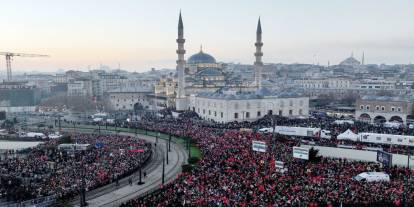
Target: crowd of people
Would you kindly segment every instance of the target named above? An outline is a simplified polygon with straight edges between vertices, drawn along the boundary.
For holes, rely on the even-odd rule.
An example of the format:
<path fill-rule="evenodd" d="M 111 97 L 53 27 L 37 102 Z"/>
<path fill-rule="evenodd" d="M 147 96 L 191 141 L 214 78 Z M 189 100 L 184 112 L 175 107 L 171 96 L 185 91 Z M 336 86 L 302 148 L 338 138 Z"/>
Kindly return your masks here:
<path fill-rule="evenodd" d="M 270 126 L 270 118 L 257 121 L 256 125 L 244 123 L 240 125 L 233 123 L 225 125 L 219 124 L 205 124 L 199 120 L 192 121 L 188 118 L 158 120 L 154 118 L 148 118 L 139 123 L 138 127 L 183 136 L 190 136 L 197 144 L 204 155 L 192 172 L 180 174 L 177 179 L 162 187 L 157 191 L 148 195 L 134 199 L 122 205 L 123 207 L 138 206 L 401 206 L 405 204 L 414 205 L 414 185 L 410 179 L 413 175 L 413 170 L 406 168 L 393 166 L 388 167 L 375 163 L 354 161 L 343 159 L 321 158 L 320 161 L 309 161 L 293 158 L 292 153 L 292 147 L 300 145 L 300 140 L 278 135 L 276 140 L 269 135 L 239 130 L 237 128 L 254 128 Z M 345 126 L 338 126 L 327 124 L 332 121 L 325 121 L 326 125 L 321 126 L 320 120 L 313 122 L 309 120 L 292 120 L 280 118 L 278 125 L 300 126 L 304 122 L 308 122 L 307 126 L 316 126 L 333 130 L 335 126 L 338 131 L 345 130 Z M 384 172 L 390 175 L 391 181 L 371 182 L 358 181 L 352 178 L 362 172 L 376 172 L 374 171 Z M 267 152 L 257 152 L 252 150 L 252 140 L 266 141 L 267 145 Z M 277 160 L 284 162 L 284 170 L 280 170 L 275 164 Z M 359 124 L 352 126 L 360 130 L 368 130 L 368 128 L 358 128 Z M 382 129 L 373 127 L 369 130 L 380 130 Z"/>
<path fill-rule="evenodd" d="M 82 187 L 87 191 L 118 180 L 136 171 L 151 155 L 151 144 L 143 140 L 128 136 L 114 135 L 80 134 L 73 134 L 69 137 L 62 138 L 78 144 L 89 144 L 89 146 L 83 149 L 75 148 L 59 149 L 60 140 L 50 140 L 36 147 L 27 151 L 25 155 L 21 156 L 7 157 L 0 161 L 0 198 L 15 201 L 20 201 L 52 195 L 56 195 L 59 198 L 70 198 L 78 194 Z"/>

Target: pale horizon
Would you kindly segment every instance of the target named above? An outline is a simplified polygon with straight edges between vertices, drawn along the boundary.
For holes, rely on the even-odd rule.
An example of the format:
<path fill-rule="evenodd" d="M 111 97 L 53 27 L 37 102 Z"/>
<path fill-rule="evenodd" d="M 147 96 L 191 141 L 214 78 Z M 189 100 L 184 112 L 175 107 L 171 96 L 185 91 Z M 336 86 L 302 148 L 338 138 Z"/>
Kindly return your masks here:
<path fill-rule="evenodd" d="M 320 0 L 310 1 L 256 1 L 253 6 L 250 1 L 207 1 L 203 2 L 182 0 L 173 2 L 167 1 L 82 1 L 78 0 L 66 1 L 39 0 L 31 2 L 10 1 L 1 3 L 0 12 L 4 16 L 0 20 L 3 26 L 2 34 L 0 38 L 0 52 L 9 52 L 47 54 L 51 58 L 14 58 L 12 65 L 14 73 L 26 71 L 51 72 L 59 69 L 72 70 L 96 69 L 101 64 L 116 68 L 120 62 L 122 70 L 142 72 L 152 69 L 175 68 L 178 15 L 180 8 L 183 16 L 186 58 L 198 52 L 201 43 L 205 52 L 214 56 L 217 61 L 247 64 L 253 64 L 254 43 L 257 20 L 261 15 L 263 34 L 263 62 L 268 63 L 298 63 L 327 65 L 328 60 L 332 66 L 347 58 L 353 52 L 356 59 L 360 60 L 364 51 L 366 64 L 408 64 L 414 61 L 412 54 L 414 47 L 414 29 L 410 20 L 414 19 L 414 15 L 411 11 L 414 2 L 402 0 L 392 2 L 383 0 L 349 1 L 324 1 Z M 5 57 L 0 56 L 0 73 L 5 74 Z"/>

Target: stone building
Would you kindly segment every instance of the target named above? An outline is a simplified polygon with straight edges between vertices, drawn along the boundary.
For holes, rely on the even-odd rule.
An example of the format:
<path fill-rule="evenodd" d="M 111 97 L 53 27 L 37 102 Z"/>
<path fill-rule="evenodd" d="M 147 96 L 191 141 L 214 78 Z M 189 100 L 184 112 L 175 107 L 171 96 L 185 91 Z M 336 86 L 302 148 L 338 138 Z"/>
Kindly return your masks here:
<path fill-rule="evenodd" d="M 128 89 L 121 90 L 117 89 L 119 90 L 115 90 L 109 91 L 105 93 L 106 101 L 109 104 L 107 105 L 111 108 L 109 110 L 121 111 L 126 110 L 132 110 L 140 108 L 147 109 L 151 109 L 152 104 L 150 102 L 148 96 L 151 92 L 152 91 L 144 90 L 140 90 L 134 89 L 126 90 Z"/>
<path fill-rule="evenodd" d="M 198 93 L 200 94 L 190 96 L 190 109 L 195 112 L 204 119 L 212 121 L 225 123 L 235 121 L 254 121 L 259 119 L 268 114 L 289 117 L 306 117 L 309 113 L 309 98 L 298 93 L 292 92 L 285 92 L 273 93 L 263 88 L 260 90 L 255 92 L 247 93 L 248 92 L 241 93 L 234 91 L 227 91 L 220 93 Z"/>
<path fill-rule="evenodd" d="M 392 122 L 409 123 L 413 121 L 413 111 L 414 99 L 411 97 L 404 97 L 374 96 L 364 96 L 356 101 L 355 116 L 356 119 L 368 122 L 377 123 Z"/>

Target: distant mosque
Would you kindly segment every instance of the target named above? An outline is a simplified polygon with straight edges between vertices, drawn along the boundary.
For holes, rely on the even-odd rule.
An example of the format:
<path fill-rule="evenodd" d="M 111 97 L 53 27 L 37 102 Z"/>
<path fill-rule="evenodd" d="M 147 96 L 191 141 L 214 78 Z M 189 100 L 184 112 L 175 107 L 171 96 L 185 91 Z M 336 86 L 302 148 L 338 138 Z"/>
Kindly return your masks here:
<path fill-rule="evenodd" d="M 262 49 L 263 44 L 261 22 L 259 17 L 256 32 L 254 74 L 254 82 L 249 85 L 250 90 L 244 91 L 239 91 L 226 85 L 225 79 L 226 75 L 223 69 L 225 64 L 217 63 L 214 57 L 206 53 L 200 47 L 200 52 L 191 56 L 185 62 L 184 55 L 186 52 L 184 48 L 184 28 L 181 13 L 180 11 L 178 26 L 178 37 L 176 40 L 178 47 L 176 51 L 178 58 L 176 62 L 177 78 L 177 92 L 175 98 L 175 107 L 176 111 L 183 111 L 190 110 L 195 112 L 204 119 L 219 122 L 244 121 L 253 121 L 259 119 L 268 114 L 291 117 L 307 116 L 309 112 L 309 98 L 301 93 L 293 91 L 271 91 L 265 87 L 262 87 L 262 71 L 263 67 L 262 56 L 263 56 Z"/>
<path fill-rule="evenodd" d="M 341 62 L 340 63 L 339 65 L 345 66 L 358 67 L 361 65 L 364 65 L 364 52 L 362 58 L 362 63 L 356 59 L 354 57 L 353 52 L 352 52 L 350 57 L 347 58 Z"/>

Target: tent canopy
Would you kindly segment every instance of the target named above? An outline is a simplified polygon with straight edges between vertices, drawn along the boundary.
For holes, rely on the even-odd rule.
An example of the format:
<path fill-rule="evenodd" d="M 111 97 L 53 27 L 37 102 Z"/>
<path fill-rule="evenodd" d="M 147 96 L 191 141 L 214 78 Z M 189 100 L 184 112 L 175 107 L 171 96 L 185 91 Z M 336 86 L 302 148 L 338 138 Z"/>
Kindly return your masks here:
<path fill-rule="evenodd" d="M 357 141 L 358 137 L 358 135 L 353 132 L 349 129 L 347 130 L 341 134 L 340 133 L 337 137 L 338 140 L 348 140 Z"/>

